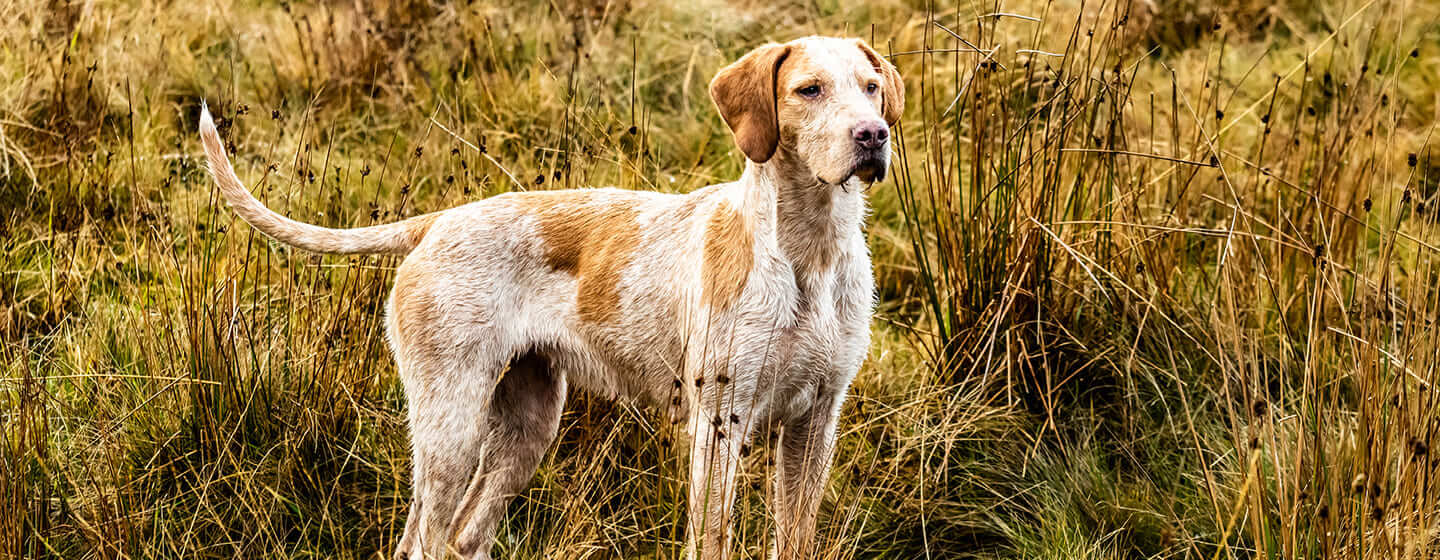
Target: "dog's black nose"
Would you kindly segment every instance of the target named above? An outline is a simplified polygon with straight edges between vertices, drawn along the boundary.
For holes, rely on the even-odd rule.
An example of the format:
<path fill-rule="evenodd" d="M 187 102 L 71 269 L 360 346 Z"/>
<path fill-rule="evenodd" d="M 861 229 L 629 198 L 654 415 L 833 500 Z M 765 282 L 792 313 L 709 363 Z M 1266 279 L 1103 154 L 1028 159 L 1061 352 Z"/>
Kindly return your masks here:
<path fill-rule="evenodd" d="M 888 139 L 888 130 L 884 123 L 880 122 L 867 122 L 857 125 L 852 131 L 853 137 L 859 146 L 866 149 L 876 149 L 882 147 Z"/>

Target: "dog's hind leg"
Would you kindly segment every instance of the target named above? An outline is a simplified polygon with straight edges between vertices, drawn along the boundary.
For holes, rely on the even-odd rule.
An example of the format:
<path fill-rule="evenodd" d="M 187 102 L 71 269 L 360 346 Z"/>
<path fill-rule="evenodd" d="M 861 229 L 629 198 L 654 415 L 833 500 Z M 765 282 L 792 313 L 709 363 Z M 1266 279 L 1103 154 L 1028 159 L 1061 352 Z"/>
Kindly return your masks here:
<path fill-rule="evenodd" d="M 461 500 L 453 521 L 456 531 L 455 548 L 461 557 L 467 559 L 488 559 L 498 525 L 510 500 L 527 486 L 557 433 L 566 395 L 566 380 L 563 373 L 553 369 L 545 357 L 535 354 L 527 354 L 511 364 L 498 385 L 491 408 L 490 432 L 484 451 L 483 472 L 478 472 Z"/>
<path fill-rule="evenodd" d="M 416 462 L 413 470 L 414 499 L 409 519 L 395 557 L 416 560 L 441 560 L 450 548 L 455 532 L 452 519 L 468 482 L 480 467 L 484 442 L 490 430 L 488 424 L 489 408 L 497 381 L 504 370 L 503 364 L 489 363 L 478 365 L 459 357 L 451 360 L 434 360 L 442 365 L 422 372 L 403 371 L 410 410 L 411 437 Z"/>
<path fill-rule="evenodd" d="M 421 499 L 423 493 L 421 489 L 423 481 L 419 474 L 424 471 L 423 465 L 424 457 L 417 446 L 412 446 L 412 484 L 411 499 L 401 539 L 395 549 L 394 560 L 408 560 L 412 558 L 420 559 L 418 546 L 419 522 L 422 516 L 423 503 Z M 414 411 L 412 407 L 410 417 L 410 426 L 415 426 Z"/>

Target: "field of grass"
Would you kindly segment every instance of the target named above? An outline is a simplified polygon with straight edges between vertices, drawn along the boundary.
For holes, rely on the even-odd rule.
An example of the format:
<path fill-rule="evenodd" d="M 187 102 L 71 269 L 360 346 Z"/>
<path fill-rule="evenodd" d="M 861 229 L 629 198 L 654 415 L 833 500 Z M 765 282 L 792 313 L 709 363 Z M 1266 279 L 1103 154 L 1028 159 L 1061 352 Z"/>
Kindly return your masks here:
<path fill-rule="evenodd" d="M 227 211 L 204 171 L 195 131 L 202 98 L 215 110 L 241 176 L 271 207 L 308 222 L 344 227 L 390 221 L 509 191 L 596 186 L 683 192 L 738 176 L 742 161 L 704 86 L 719 67 L 763 42 L 819 33 L 865 37 L 899 66 L 909 89 L 907 113 L 895 130 L 895 172 L 870 190 L 869 236 L 879 294 L 873 348 L 844 408 L 837 459 L 820 522 L 825 558 L 1436 558 L 1440 547 L 1440 394 L 1440 137 L 1440 3 L 1415 0 L 1229 0 L 797 1 L 349 2 L 115 2 L 21 0 L 0 6 L 0 556 L 6 558 L 387 558 L 402 529 L 410 482 L 403 396 L 380 328 L 393 257 L 316 257 L 269 242 Z M 682 434 L 655 412 L 573 394 L 558 439 L 529 489 L 511 506 L 495 552 L 501 558 L 680 558 L 684 524 Z M 768 452 L 752 455 L 737 509 L 741 557 L 763 558 L 769 543 L 765 488 Z"/>

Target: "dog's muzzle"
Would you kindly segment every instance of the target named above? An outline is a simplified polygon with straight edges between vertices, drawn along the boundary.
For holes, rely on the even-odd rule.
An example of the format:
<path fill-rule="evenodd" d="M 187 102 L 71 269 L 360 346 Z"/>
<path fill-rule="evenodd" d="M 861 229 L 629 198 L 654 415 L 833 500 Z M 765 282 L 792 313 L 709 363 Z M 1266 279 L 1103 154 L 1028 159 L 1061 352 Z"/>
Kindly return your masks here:
<path fill-rule="evenodd" d="M 850 174 L 867 183 L 871 183 L 884 180 L 887 171 L 888 129 L 883 121 L 873 121 L 859 124 L 852 129 L 852 133 L 856 146 L 856 162 Z"/>

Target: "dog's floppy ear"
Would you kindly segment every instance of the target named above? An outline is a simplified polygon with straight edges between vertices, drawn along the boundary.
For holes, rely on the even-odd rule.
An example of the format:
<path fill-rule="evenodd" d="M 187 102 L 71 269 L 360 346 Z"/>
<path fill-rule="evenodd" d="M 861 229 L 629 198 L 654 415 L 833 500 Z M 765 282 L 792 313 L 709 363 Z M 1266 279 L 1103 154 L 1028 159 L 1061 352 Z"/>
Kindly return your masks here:
<path fill-rule="evenodd" d="M 758 163 L 764 163 L 773 156 L 779 141 L 776 83 L 780 66 L 791 51 L 789 46 L 771 43 L 757 48 L 720 71 L 709 85 L 710 94 L 723 119 L 732 131 L 736 142 L 746 157 Z"/>
<path fill-rule="evenodd" d="M 905 86 L 895 66 L 886 60 L 868 45 L 865 41 L 857 39 L 856 41 L 859 47 L 882 77 L 882 107 L 883 117 L 889 125 L 894 125 L 902 116 L 905 103 Z"/>

